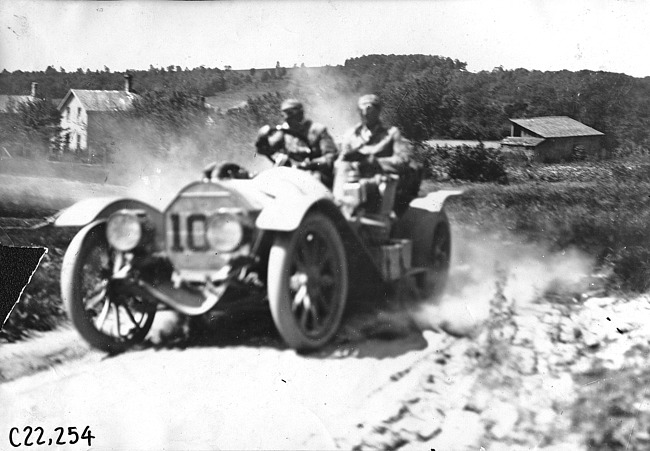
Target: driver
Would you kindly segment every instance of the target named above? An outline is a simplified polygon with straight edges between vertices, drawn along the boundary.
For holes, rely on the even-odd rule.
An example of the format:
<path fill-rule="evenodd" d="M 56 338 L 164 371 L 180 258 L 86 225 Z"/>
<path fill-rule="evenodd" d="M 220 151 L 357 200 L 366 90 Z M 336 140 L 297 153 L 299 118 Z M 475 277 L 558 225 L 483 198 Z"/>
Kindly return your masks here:
<path fill-rule="evenodd" d="M 284 123 L 273 128 L 267 125 L 259 130 L 256 145 L 258 153 L 268 156 L 276 166 L 292 166 L 302 169 L 316 172 L 319 176 L 322 183 L 331 188 L 333 180 L 333 163 L 337 155 L 337 148 L 325 126 L 305 118 L 302 103 L 294 99 L 288 99 L 283 102 L 281 106 Z"/>

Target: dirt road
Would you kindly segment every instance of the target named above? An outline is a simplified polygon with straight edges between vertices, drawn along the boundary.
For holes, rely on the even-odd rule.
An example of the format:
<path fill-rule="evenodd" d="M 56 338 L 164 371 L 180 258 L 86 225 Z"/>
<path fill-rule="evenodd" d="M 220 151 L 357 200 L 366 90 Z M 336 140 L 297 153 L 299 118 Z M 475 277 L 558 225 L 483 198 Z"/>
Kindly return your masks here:
<path fill-rule="evenodd" d="M 366 427 L 400 412 L 401 400 L 410 397 L 417 367 L 428 366 L 458 344 L 446 334 L 397 330 L 393 321 L 392 340 L 368 339 L 340 344 L 313 355 L 303 356 L 285 348 L 278 337 L 265 332 L 264 317 L 257 316 L 262 325 L 252 332 L 243 332 L 238 346 L 235 333 L 216 342 L 182 348 L 149 347 L 113 357 L 92 352 L 83 360 L 55 366 L 48 370 L 4 384 L 0 389 L 4 407 L 0 416 L 6 438 L 9 427 L 40 426 L 53 435 L 55 427 L 90 426 L 94 436 L 93 449 L 306 449 L 350 448 L 360 443 Z M 441 418 L 432 419 L 432 437 Z"/>
<path fill-rule="evenodd" d="M 511 264 L 496 271 L 498 277 L 488 277 L 483 269 L 495 266 L 493 261 L 475 253 L 479 246 L 472 242 L 473 254 L 457 254 L 450 284 L 441 304 L 352 312 L 334 343 L 316 354 L 300 355 L 282 345 L 267 312 L 251 312 L 212 322 L 206 335 L 190 338 L 169 331 L 170 316 L 160 315 L 157 327 L 161 332 L 143 347 L 114 357 L 91 351 L 78 342 L 74 331 L 64 331 L 61 339 L 76 342 L 59 359 L 65 361 L 36 373 L 5 382 L 0 388 L 0 449 L 12 449 L 8 440 L 14 427 L 13 442 L 25 440 L 24 426 L 43 427 L 45 444 L 41 449 L 57 449 L 46 440 L 57 438 L 56 428 L 76 427 L 80 433 L 87 425 L 95 439 L 58 449 L 177 450 L 196 449 L 334 449 L 539 450 L 554 451 L 587 449 L 588 439 L 613 444 L 610 434 L 630 449 L 647 449 L 650 416 L 643 402 L 630 405 L 617 422 L 596 415 L 614 415 L 609 407 L 597 404 L 604 396 L 598 388 L 613 378 L 606 371 L 643 367 L 650 336 L 645 320 L 650 304 L 646 295 L 633 299 L 609 297 L 597 292 L 581 293 L 560 290 L 563 276 L 578 274 L 575 255 L 545 256 L 545 263 L 525 259 L 521 250 L 490 252 Z M 47 352 L 47 337 L 30 349 L 56 363 L 58 356 Z M 0 366 L 17 359 L 6 344 L 0 352 Z M 613 425 L 611 431 L 599 426 L 597 420 Z M 466 261 L 481 262 L 484 267 L 467 266 Z M 450 335 L 469 333 L 469 338 Z"/>

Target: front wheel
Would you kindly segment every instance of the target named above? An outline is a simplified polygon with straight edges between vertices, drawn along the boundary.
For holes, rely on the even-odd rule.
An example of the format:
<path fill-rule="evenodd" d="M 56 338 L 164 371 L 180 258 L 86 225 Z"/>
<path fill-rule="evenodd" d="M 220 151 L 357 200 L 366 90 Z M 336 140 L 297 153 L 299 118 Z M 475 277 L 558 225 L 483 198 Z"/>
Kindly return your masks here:
<path fill-rule="evenodd" d="M 348 273 L 346 255 L 342 240 L 336 227 L 328 217 L 320 213 L 310 213 L 303 220 L 297 230 L 288 234 L 280 234 L 276 237 L 269 256 L 268 273 L 268 294 L 272 316 L 281 336 L 290 347 L 299 350 L 315 349 L 327 343 L 336 333 L 341 321 L 345 307 L 348 291 Z"/>
<path fill-rule="evenodd" d="M 110 353 L 122 352 L 131 346 L 144 340 L 153 322 L 157 306 L 118 290 L 112 276 L 116 272 L 123 268 L 125 263 L 123 254 L 113 249 L 108 245 L 105 234 L 105 223 L 88 225 L 78 233 L 71 242 L 67 250 L 62 263 L 61 285 L 63 303 L 73 324 L 83 338 L 94 347 Z"/>

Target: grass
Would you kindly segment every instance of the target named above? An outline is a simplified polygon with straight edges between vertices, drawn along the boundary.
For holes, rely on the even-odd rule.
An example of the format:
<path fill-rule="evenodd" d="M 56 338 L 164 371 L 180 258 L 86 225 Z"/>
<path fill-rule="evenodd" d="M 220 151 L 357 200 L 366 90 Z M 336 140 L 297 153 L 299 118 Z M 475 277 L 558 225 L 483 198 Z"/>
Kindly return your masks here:
<path fill-rule="evenodd" d="M 572 414 L 572 423 L 575 430 L 580 432 L 585 438 L 585 443 L 589 450 L 647 450 L 650 446 L 650 412 L 647 407 L 650 401 L 648 389 L 650 382 L 650 371 L 646 368 L 628 368 L 613 370 L 595 368 L 588 372 L 579 376 L 579 396 Z M 642 352 L 647 355 L 647 346 Z"/>
<path fill-rule="evenodd" d="M 509 184 L 461 184 L 465 191 L 463 196 L 450 199 L 448 209 L 454 221 L 488 231 L 517 235 L 531 242 L 542 242 L 554 250 L 576 247 L 596 257 L 599 264 L 611 266 L 615 276 L 610 282 L 619 289 L 642 292 L 648 289 L 648 275 L 650 271 L 650 235 L 647 228 L 650 220 L 650 172 L 645 162 L 628 162 L 580 163 L 531 167 L 524 169 L 511 168 L 508 172 Z M 450 183 L 430 183 L 428 189 L 448 187 Z M 626 168 L 623 176 L 617 170 L 621 167 Z"/>

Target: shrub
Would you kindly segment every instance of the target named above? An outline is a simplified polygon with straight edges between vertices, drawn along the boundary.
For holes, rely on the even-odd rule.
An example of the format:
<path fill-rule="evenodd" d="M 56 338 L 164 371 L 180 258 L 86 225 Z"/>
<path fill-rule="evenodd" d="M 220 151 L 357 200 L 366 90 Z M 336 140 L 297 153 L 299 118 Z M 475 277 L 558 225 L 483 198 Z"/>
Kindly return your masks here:
<path fill-rule="evenodd" d="M 50 152 L 58 150 L 60 144 L 59 140 L 60 134 L 60 112 L 50 101 L 42 100 L 37 100 L 16 104 L 10 104 L 8 109 L 15 114 L 5 114 L 4 122 L 0 127 L 0 145 L 7 148 L 14 156 L 21 156 L 29 158 L 46 158 Z"/>
<path fill-rule="evenodd" d="M 599 365 L 593 367 L 586 373 L 577 375 L 578 398 L 573 407 L 571 416 L 574 431 L 582 434 L 585 440 L 585 449 L 618 451 L 647 449 L 647 432 L 650 428 L 650 414 L 644 407 L 649 401 L 647 394 L 647 387 L 650 382 L 650 372 L 645 368 L 625 368 L 614 370 L 608 370 Z M 647 355 L 647 346 L 636 345 L 636 352 L 642 355 Z"/>
<path fill-rule="evenodd" d="M 415 156 L 422 164 L 428 177 L 439 180 L 448 177 L 452 179 L 474 182 L 495 182 L 504 184 L 508 182 L 505 161 L 499 151 L 487 148 L 483 145 L 473 146 L 442 147 L 438 146 L 434 148 L 425 144 L 418 144 L 415 148 Z"/>
<path fill-rule="evenodd" d="M 612 264 L 613 271 L 621 288 L 637 292 L 646 292 L 650 287 L 650 249 L 643 246 L 636 245 L 634 246 L 627 246 L 621 249 L 614 255 L 609 258 Z"/>
<path fill-rule="evenodd" d="M 476 147 L 462 146 L 456 148 L 456 151 L 451 154 L 448 165 L 448 173 L 451 178 L 461 180 L 476 182 L 492 182 L 507 183 L 507 175 L 505 167 L 505 163 L 501 155 L 498 151 L 486 148 L 481 144 Z"/>

